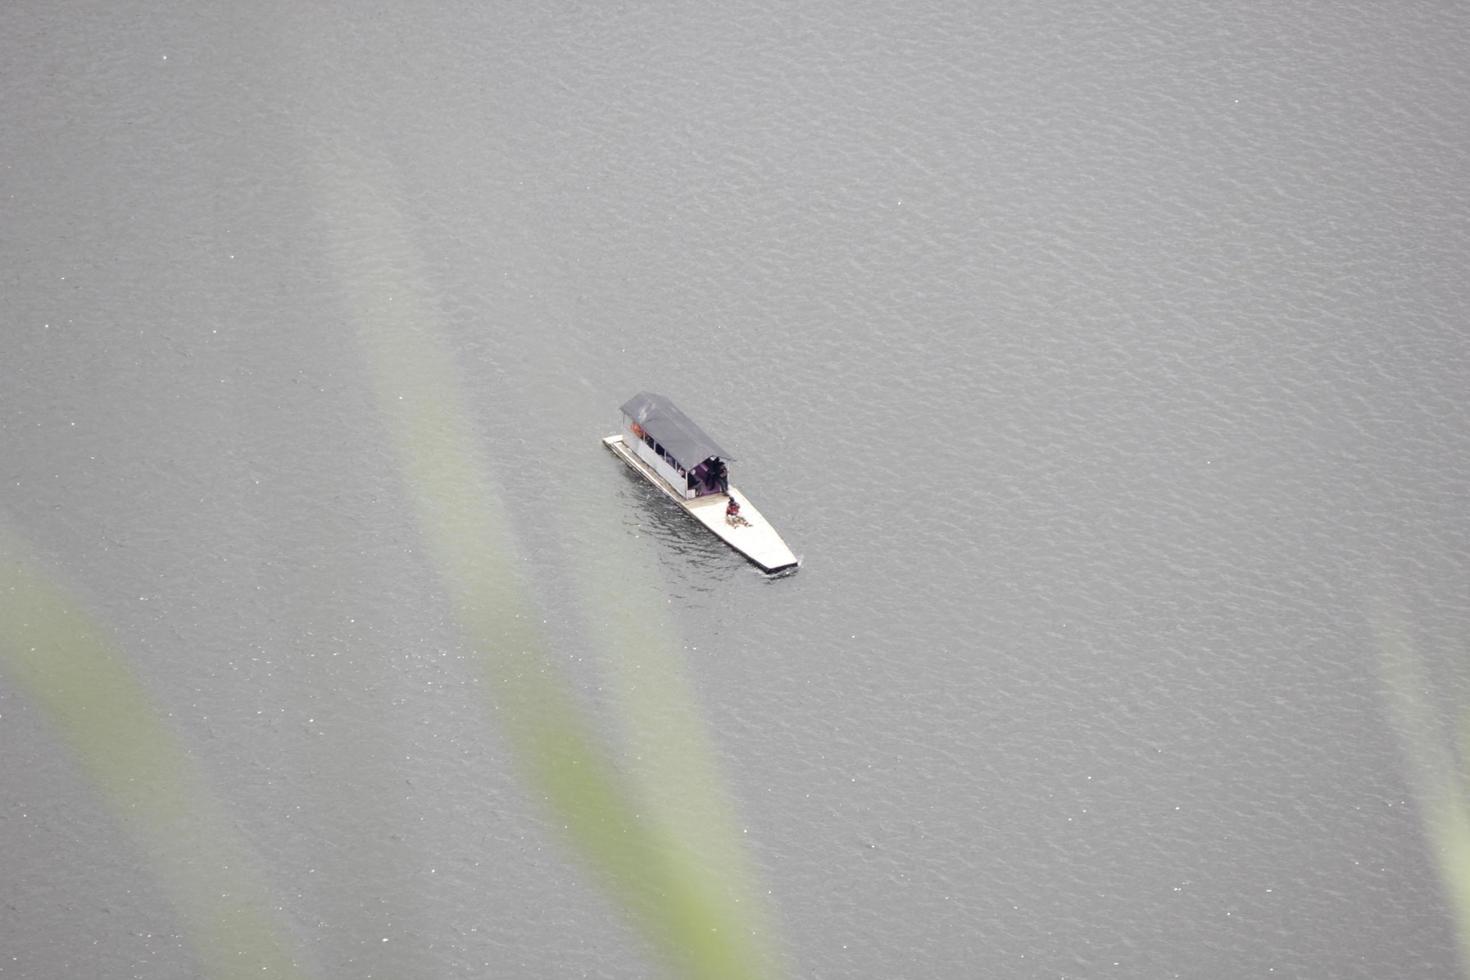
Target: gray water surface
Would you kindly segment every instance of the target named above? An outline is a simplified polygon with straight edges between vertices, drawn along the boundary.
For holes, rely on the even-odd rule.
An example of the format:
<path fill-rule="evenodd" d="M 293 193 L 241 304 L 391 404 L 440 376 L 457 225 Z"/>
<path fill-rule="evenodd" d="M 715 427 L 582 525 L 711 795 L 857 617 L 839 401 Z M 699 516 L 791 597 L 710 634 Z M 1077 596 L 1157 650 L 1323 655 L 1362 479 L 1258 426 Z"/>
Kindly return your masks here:
<path fill-rule="evenodd" d="M 363 340 L 364 296 L 386 290 L 394 328 L 445 354 L 560 669 L 594 717 L 620 715 L 594 587 L 622 579 L 677 649 L 792 977 L 1154 977 L 1449 978 L 1464 970 L 1403 722 L 1384 676 L 1393 633 L 1417 659 L 1421 696 L 1450 751 L 1470 699 L 1470 279 L 1470 13 L 1458 4 L 1091 3 L 202 6 L 20 2 L 0 17 L 0 515 L 115 642 L 249 850 L 298 965 L 308 977 L 648 977 L 656 964 L 518 776 L 420 526 Z M 65 735 L 0 663 L 0 977 L 189 978 L 203 970 L 149 852 L 104 801 Z M 734 477 L 806 561 L 797 575 L 769 582 L 642 485 L 598 445 L 624 399 L 644 388 L 669 394 L 740 458 Z"/>

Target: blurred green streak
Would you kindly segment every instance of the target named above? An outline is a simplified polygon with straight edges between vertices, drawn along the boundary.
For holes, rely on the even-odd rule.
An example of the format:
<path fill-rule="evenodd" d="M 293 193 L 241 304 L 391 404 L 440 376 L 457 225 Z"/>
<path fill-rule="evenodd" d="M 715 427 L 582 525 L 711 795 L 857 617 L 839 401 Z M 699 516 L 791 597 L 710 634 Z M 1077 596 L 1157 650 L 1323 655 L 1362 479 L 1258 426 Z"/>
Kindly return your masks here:
<path fill-rule="evenodd" d="M 1458 734 L 1447 733 L 1431 702 L 1429 682 L 1401 620 L 1380 613 L 1375 623 L 1390 720 L 1405 760 L 1407 778 L 1453 919 L 1463 974 L 1470 979 L 1470 771 L 1470 716 L 1461 715 Z M 1458 760 L 1454 749 L 1461 748 Z"/>
<path fill-rule="evenodd" d="M 251 870 L 250 853 L 217 806 L 188 756 L 162 721 L 121 653 L 63 592 L 32 569 L 34 563 L 22 558 L 27 549 L 12 536 L 0 530 L 0 663 L 73 750 L 84 770 L 133 837 L 176 908 L 203 975 L 211 978 L 302 977 L 271 919 L 267 888 Z"/>
<path fill-rule="evenodd" d="M 621 707 L 622 736 L 629 756 L 637 760 L 630 776 L 648 819 L 657 821 L 670 845 L 679 848 L 683 861 L 716 872 L 727 900 L 742 908 L 742 927 L 765 940 L 774 958 L 776 932 L 765 899 L 754 891 L 755 873 L 750 869 L 740 828 L 734 823 L 735 808 L 728 799 L 714 763 L 715 752 L 684 674 L 683 652 L 672 644 L 679 632 L 663 613 L 668 598 L 656 589 L 656 581 L 613 554 L 576 563 L 581 595 L 589 606 L 609 661 L 607 674 L 614 691 L 613 702 Z M 771 973 L 783 975 L 787 971 L 772 959 Z"/>
<path fill-rule="evenodd" d="M 349 181 L 340 156 L 327 183 L 327 219 L 344 285 L 398 462 L 431 555 L 491 687 L 493 711 L 510 741 L 521 776 L 542 799 L 606 892 L 677 977 L 731 979 L 779 976 L 781 970 L 745 881 L 727 811 L 714 789 L 713 762 L 698 736 L 697 714 L 674 684 L 659 685 L 658 704 L 648 717 L 683 718 L 676 733 L 666 728 L 648 733 L 664 761 L 657 790 L 625 778 L 560 676 L 538 621 L 506 514 L 461 400 L 455 368 L 429 331 L 437 318 L 424 300 L 400 220 L 379 192 L 388 180 Z M 699 829 L 660 803 L 674 798 L 701 801 L 693 811 L 709 817 Z M 617 641 L 623 661 L 634 655 L 625 645 L 647 638 L 624 630 Z M 627 720 L 629 730 L 642 731 L 642 717 Z M 358 247 L 371 242 L 371 256 Z"/>

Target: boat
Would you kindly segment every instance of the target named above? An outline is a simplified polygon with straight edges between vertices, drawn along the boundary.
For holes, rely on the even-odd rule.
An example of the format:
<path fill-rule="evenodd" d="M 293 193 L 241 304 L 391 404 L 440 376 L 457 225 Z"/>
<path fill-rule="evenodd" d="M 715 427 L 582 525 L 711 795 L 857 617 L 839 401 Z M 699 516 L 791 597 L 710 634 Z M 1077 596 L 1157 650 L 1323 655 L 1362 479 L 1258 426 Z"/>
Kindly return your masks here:
<path fill-rule="evenodd" d="M 769 575 L 797 569 L 799 561 L 775 529 L 739 489 L 729 482 L 728 463 L 735 460 L 667 397 L 644 391 L 622 404 L 622 431 L 602 439 L 605 446 L 710 531 Z M 739 512 L 729 516 L 732 500 Z"/>

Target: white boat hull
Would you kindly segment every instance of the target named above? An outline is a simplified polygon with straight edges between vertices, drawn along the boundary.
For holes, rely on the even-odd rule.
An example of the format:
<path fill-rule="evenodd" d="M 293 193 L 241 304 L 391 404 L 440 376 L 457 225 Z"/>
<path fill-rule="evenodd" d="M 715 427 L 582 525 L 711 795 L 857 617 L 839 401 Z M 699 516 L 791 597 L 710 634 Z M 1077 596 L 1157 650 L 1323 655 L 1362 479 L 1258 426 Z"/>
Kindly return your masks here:
<path fill-rule="evenodd" d="M 603 438 L 606 447 L 708 529 L 767 573 L 774 573 L 795 569 L 800 562 L 772 526 L 736 487 L 729 486 L 729 495 L 736 500 L 747 523 L 732 525 L 725 518 L 727 500 L 723 494 L 713 494 L 686 500 L 627 446 L 623 436 L 619 434 Z"/>

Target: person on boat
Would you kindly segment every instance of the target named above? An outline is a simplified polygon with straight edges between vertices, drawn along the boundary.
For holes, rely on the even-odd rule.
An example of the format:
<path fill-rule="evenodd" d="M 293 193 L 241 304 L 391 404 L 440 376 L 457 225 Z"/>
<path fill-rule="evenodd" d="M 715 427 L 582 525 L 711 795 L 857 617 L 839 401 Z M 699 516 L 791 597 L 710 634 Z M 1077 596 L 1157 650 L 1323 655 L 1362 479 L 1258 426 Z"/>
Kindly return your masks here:
<path fill-rule="evenodd" d="M 749 526 L 749 522 L 740 514 L 740 506 L 733 496 L 730 496 L 727 505 L 726 512 L 726 517 L 727 523 L 733 526 L 742 525 Z"/>

